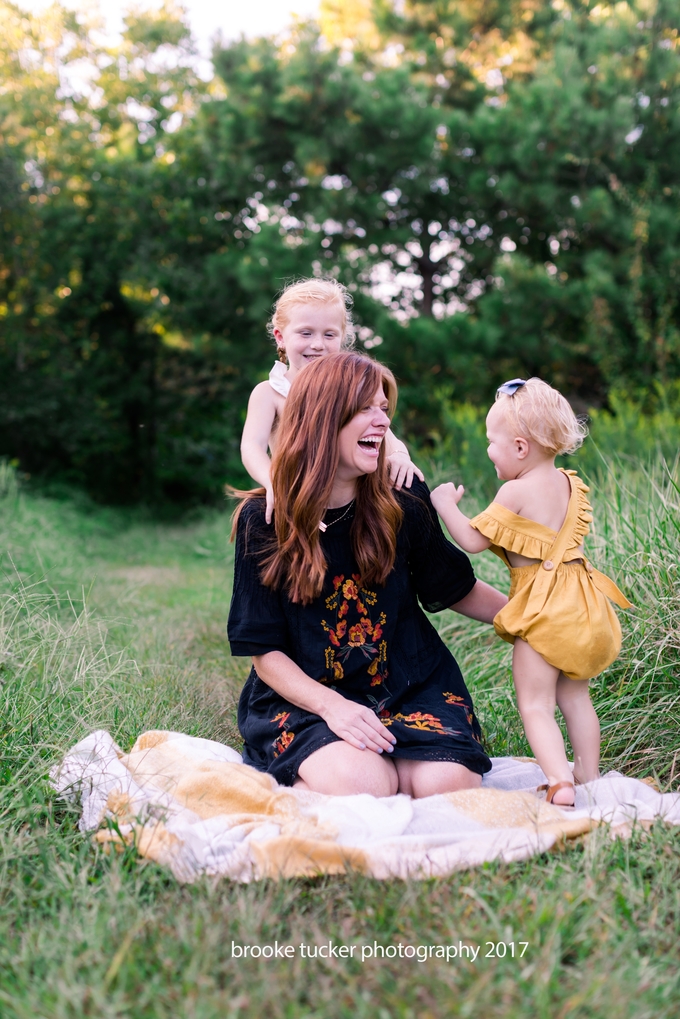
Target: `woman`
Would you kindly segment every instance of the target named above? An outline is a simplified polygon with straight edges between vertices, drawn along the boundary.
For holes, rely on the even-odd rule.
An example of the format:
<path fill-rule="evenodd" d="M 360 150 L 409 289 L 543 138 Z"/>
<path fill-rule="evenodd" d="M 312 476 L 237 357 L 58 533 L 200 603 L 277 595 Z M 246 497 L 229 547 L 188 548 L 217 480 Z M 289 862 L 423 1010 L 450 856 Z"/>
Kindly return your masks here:
<path fill-rule="evenodd" d="M 266 525 L 264 491 L 248 495 L 237 512 L 235 577 L 228 632 L 233 655 L 252 657 L 254 666 L 242 692 L 238 715 L 246 762 L 273 775 L 279 782 L 324 793 L 392 795 L 399 791 L 416 797 L 478 786 L 491 763 L 481 747 L 479 725 L 457 664 L 418 604 L 433 612 L 447 607 L 489 623 L 506 602 L 505 596 L 475 579 L 467 557 L 444 539 L 425 484 L 415 481 L 410 491 L 395 493 L 389 484 L 383 443 L 396 402 L 396 381 L 387 369 L 357 352 L 339 352 L 310 365 L 294 380 L 283 415 L 272 470 L 276 529 Z"/>

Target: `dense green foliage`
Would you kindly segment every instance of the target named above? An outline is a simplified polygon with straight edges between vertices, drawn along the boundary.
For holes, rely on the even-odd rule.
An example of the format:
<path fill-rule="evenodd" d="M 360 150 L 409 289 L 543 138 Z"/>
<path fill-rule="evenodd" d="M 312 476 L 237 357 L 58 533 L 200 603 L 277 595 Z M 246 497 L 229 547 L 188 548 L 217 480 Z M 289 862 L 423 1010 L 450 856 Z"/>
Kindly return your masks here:
<path fill-rule="evenodd" d="M 264 1016 L 404 1019 L 483 1015 L 495 1019 L 566 1016 L 582 1019 L 670 1019 L 678 1013 L 680 926 L 680 862 L 678 829 L 662 824 L 615 841 L 601 828 L 555 852 L 523 862 L 489 865 L 434 881 L 380 882 L 359 875 L 238 885 L 225 880 L 180 887 L 167 872 L 137 858 L 133 849 L 108 856 L 77 828 L 77 809 L 55 798 L 47 777 L 49 769 L 85 732 L 105 727 L 126 750 L 146 728 L 169 728 L 234 744 L 235 705 L 248 663 L 230 659 L 224 626 L 229 599 L 228 517 L 212 511 L 182 527 L 162 527 L 133 510 L 105 509 L 25 494 L 7 467 L 0 469 L 0 1010 L 6 1019 L 72 1019 L 133 1016 L 137 1019 L 259 1019 Z M 594 699 L 602 722 L 604 767 L 657 778 L 663 788 L 677 788 L 680 717 L 677 677 L 680 624 L 677 475 L 658 463 L 618 466 L 595 494 L 596 532 L 589 546 L 597 562 L 614 575 L 637 604 L 634 612 L 623 613 L 623 656 L 594 683 Z M 492 755 L 528 752 L 511 691 L 509 649 L 482 625 L 446 612 L 434 618 L 462 665 Z M 435 944 L 529 941 L 525 959 L 429 960 L 245 960 L 232 957 L 231 944 L 324 943 L 331 939 L 346 944 Z M 505 583 L 505 568 L 488 552 L 474 562 L 484 577 Z"/>
<path fill-rule="evenodd" d="M 58 7 L 37 19 L 0 0 L 4 31 L 0 44 L 0 453 L 18 459 L 23 469 L 84 484 L 99 500 L 212 499 L 226 479 L 244 481 L 237 445 L 249 390 L 268 370 L 272 356 L 264 327 L 275 294 L 290 277 L 333 272 L 354 294 L 360 341 L 394 367 L 401 384 L 400 431 L 423 446 L 444 437 L 452 405 L 488 403 L 499 380 L 535 373 L 560 386 L 579 408 L 610 406 L 613 390 L 643 401 L 680 376 L 680 188 L 678 0 L 631 0 L 611 7 L 579 0 L 556 0 L 550 5 L 512 0 L 325 2 L 319 25 L 298 25 L 286 40 L 240 41 L 215 52 L 213 81 L 197 79 L 181 14 L 169 7 L 153 14 L 130 16 L 121 46 L 104 48 L 89 27 Z"/>

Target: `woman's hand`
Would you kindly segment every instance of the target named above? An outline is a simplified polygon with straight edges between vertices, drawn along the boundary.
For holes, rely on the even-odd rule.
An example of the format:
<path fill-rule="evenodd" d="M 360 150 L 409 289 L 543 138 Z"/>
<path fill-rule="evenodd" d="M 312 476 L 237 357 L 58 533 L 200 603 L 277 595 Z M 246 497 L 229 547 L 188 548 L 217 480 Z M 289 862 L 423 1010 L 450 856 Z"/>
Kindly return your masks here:
<path fill-rule="evenodd" d="M 262 655 L 253 657 L 253 664 L 259 678 L 286 700 L 300 708 L 322 718 L 334 733 L 355 748 L 372 750 L 377 753 L 391 751 L 397 739 L 385 728 L 372 709 L 349 700 L 336 691 L 305 674 L 287 655 L 280 651 L 272 651 Z"/>
<path fill-rule="evenodd" d="M 332 731 L 352 746 L 360 750 L 368 749 L 377 753 L 392 752 L 396 739 L 386 728 L 371 709 L 349 700 L 338 693 L 336 698 L 331 701 L 321 716 Z"/>
<path fill-rule="evenodd" d="M 421 470 L 412 462 L 408 453 L 406 450 L 396 450 L 387 456 L 388 470 L 391 484 L 395 489 L 400 490 L 404 485 L 410 489 L 414 474 L 423 482 L 424 476 Z"/>

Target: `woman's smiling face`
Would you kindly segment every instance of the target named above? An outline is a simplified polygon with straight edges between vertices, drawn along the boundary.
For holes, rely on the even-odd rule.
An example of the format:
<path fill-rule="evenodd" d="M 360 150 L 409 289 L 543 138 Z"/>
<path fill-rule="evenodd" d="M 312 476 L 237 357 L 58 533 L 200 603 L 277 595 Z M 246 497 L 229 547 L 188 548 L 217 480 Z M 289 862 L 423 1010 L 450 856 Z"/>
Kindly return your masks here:
<path fill-rule="evenodd" d="M 339 455 L 338 469 L 336 476 L 338 480 L 349 481 L 373 472 L 377 469 L 381 445 L 390 425 L 388 414 L 389 404 L 381 384 L 372 397 L 341 430 L 338 435 Z"/>

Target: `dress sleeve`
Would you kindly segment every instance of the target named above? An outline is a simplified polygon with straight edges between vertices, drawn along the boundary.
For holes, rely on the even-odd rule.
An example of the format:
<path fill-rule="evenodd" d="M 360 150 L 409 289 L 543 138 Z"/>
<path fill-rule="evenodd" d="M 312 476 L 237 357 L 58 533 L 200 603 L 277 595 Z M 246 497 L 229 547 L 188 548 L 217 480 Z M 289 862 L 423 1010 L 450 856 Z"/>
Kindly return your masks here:
<path fill-rule="evenodd" d="M 411 489 L 402 491 L 402 504 L 405 514 L 404 526 L 408 529 L 409 548 L 408 559 L 410 571 L 419 600 L 426 611 L 435 612 L 454 605 L 470 593 L 476 581 L 473 569 L 467 556 L 444 537 L 436 512 L 431 504 L 429 490 L 426 484 L 414 478 Z"/>
<path fill-rule="evenodd" d="M 273 537 L 273 528 L 264 523 L 264 500 L 252 500 L 244 506 L 239 519 L 236 538 L 233 591 L 228 622 L 228 634 L 232 656 L 250 657 L 278 650 L 290 655 L 289 629 L 284 608 L 285 594 L 280 591 L 264 586 L 260 578 L 260 564 Z"/>

